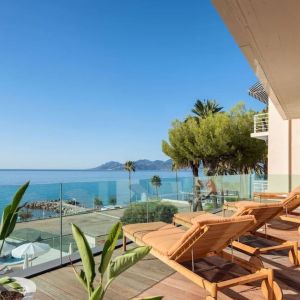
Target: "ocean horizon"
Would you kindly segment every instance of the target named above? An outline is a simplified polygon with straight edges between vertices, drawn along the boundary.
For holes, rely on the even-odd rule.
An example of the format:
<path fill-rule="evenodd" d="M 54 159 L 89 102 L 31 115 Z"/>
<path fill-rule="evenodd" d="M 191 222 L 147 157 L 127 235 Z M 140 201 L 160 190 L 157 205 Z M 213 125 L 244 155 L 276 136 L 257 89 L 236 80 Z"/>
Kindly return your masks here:
<path fill-rule="evenodd" d="M 29 180 L 33 184 L 44 184 L 61 183 L 84 182 L 106 181 L 123 180 L 128 180 L 128 172 L 120 170 L 121 171 L 103 171 L 83 169 L 0 169 L 0 185 L 19 185 Z M 138 171 L 132 173 L 132 180 L 149 179 L 154 175 L 158 175 L 162 178 L 171 178 L 176 176 L 175 172 L 169 171 L 148 170 Z M 179 171 L 177 176 L 184 177 L 191 177 L 192 173 L 189 171 Z"/>

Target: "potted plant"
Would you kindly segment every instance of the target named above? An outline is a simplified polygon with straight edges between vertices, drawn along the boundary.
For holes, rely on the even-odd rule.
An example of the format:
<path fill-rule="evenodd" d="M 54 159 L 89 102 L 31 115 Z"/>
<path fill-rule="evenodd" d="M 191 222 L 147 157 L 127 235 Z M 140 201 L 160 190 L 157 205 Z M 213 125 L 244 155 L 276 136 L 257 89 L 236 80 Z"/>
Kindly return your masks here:
<path fill-rule="evenodd" d="M 34 282 L 28 279 L 19 277 L 12 277 L 14 278 L 7 277 L 3 277 L 1 278 L 0 279 L 0 299 L 15 300 L 19 300 L 24 299 L 28 300 L 33 299 L 33 296 L 36 291 L 36 286 Z"/>
<path fill-rule="evenodd" d="M 122 273 L 142 259 L 150 252 L 151 247 L 147 246 L 142 246 L 129 250 L 124 254 L 113 259 L 111 259 L 121 232 L 122 226 L 120 221 L 113 226 L 108 235 L 103 248 L 99 267 L 96 270 L 96 263 L 91 249 L 83 232 L 74 224 L 72 224 L 72 233 L 77 245 L 82 262 L 83 268 L 79 272 L 73 267 L 76 276 L 87 292 L 89 300 L 100 300 L 104 299 L 105 294 L 111 283 Z M 99 273 L 100 280 L 96 280 L 96 273 Z"/>

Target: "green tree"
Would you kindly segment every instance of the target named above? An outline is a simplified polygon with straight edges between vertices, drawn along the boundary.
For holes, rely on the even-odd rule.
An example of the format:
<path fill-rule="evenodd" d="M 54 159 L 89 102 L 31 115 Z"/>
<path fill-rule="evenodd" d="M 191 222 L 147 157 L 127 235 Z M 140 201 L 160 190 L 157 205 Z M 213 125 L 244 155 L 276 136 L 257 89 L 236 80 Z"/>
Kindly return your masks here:
<path fill-rule="evenodd" d="M 172 127 L 169 131 L 169 141 L 162 141 L 162 150 L 167 155 L 175 162 L 182 166 L 191 166 L 194 178 L 198 177 L 198 169 L 201 164 L 208 175 L 211 176 L 217 175 L 238 174 L 247 174 L 254 172 L 260 174 L 264 173 L 267 160 L 267 148 L 265 142 L 260 140 L 251 138 L 251 133 L 253 126 L 254 111 L 246 111 L 245 107 L 243 103 L 239 103 L 229 112 L 210 114 L 204 118 L 200 122 L 193 118 L 189 118 L 184 123 L 177 120 L 173 122 Z M 195 192 L 195 198 L 199 200 L 199 192 L 194 184 Z"/>
<path fill-rule="evenodd" d="M 163 152 L 175 161 L 179 158 L 182 161 L 197 161 L 202 164 L 206 171 L 206 175 L 247 174 L 253 172 L 261 174 L 264 170 L 263 168 L 266 161 L 267 146 L 262 140 L 252 139 L 250 135 L 253 127 L 253 121 L 254 111 L 246 111 L 243 104 L 239 103 L 229 113 L 215 114 L 211 114 L 205 118 L 199 123 L 194 119 L 190 119 L 185 122 L 175 121 L 172 128 L 169 131 L 169 144 L 164 140 L 162 144 Z M 193 172 L 194 176 L 197 174 Z"/>
<path fill-rule="evenodd" d="M 162 183 L 161 184 L 161 179 L 158 175 L 154 175 L 151 179 L 151 183 L 155 188 L 156 190 L 157 200 L 159 199 L 158 192 L 158 188 L 160 187 Z"/>
<path fill-rule="evenodd" d="M 101 198 L 98 196 L 97 195 L 94 199 L 94 206 L 97 208 L 101 208 L 103 206 L 103 202 Z"/>
<path fill-rule="evenodd" d="M 134 172 L 135 172 L 135 163 L 132 161 L 126 161 L 124 165 L 124 171 L 125 169 L 128 173 L 129 179 L 128 177 L 129 181 L 129 203 L 131 203 L 131 196 L 132 192 L 131 187 L 131 173 Z"/>
<path fill-rule="evenodd" d="M 172 127 L 169 131 L 169 143 L 163 139 L 162 144 L 162 148 L 163 152 L 171 158 L 176 165 L 180 168 L 190 167 L 192 171 L 194 177 L 198 177 L 199 167 L 201 159 L 202 158 L 197 155 L 197 151 L 194 146 L 195 144 L 195 135 L 190 126 L 192 123 L 196 126 L 198 126 L 197 122 L 193 119 L 190 119 L 185 122 L 180 122 L 179 120 L 175 120 L 172 124 Z"/>
<path fill-rule="evenodd" d="M 111 196 L 109 199 L 109 204 L 113 206 L 115 206 L 117 203 L 117 198 L 115 196 Z"/>
<path fill-rule="evenodd" d="M 199 155 L 197 149 L 194 149 L 195 141 L 195 135 L 191 131 L 190 127 L 197 127 L 201 121 L 209 116 L 216 114 L 222 111 L 223 107 L 221 107 L 215 100 L 210 99 L 206 100 L 196 100 L 192 112 L 195 116 L 188 116 L 184 123 L 188 123 L 186 127 L 182 122 L 175 121 L 174 125 L 182 129 L 177 132 L 173 132 L 173 138 L 170 130 L 169 135 L 170 144 L 164 141 L 162 146 L 163 152 L 172 158 L 175 163 L 182 167 L 190 167 L 192 171 L 194 179 L 193 180 L 193 186 L 194 194 L 196 205 L 200 210 L 204 210 L 203 209 L 201 201 L 201 196 L 199 187 L 195 183 L 196 179 L 199 175 L 199 168 L 203 159 Z M 182 140 L 183 144 L 179 145 Z"/>
<path fill-rule="evenodd" d="M 200 152 L 203 158 L 202 162 L 206 169 L 209 176 L 217 175 L 238 174 L 248 174 L 252 172 L 259 174 L 263 174 L 266 163 L 267 155 L 267 147 L 264 141 L 251 138 L 251 134 L 253 126 L 254 111 L 246 111 L 245 107 L 243 103 L 238 103 L 229 113 L 210 116 L 203 120 L 198 128 L 196 141 Z"/>
<path fill-rule="evenodd" d="M 172 127 L 169 131 L 169 142 L 162 140 L 162 149 L 165 154 L 169 156 L 178 167 L 184 168 L 188 167 L 191 168 L 193 176 L 193 185 L 195 202 L 197 202 L 200 210 L 203 210 L 201 201 L 200 196 L 200 191 L 195 184 L 197 178 L 199 174 L 199 168 L 202 158 L 196 146 L 196 136 L 195 132 L 199 126 L 199 122 L 195 118 L 190 118 L 183 122 L 178 121 L 180 120 L 175 120 L 172 125 Z"/>

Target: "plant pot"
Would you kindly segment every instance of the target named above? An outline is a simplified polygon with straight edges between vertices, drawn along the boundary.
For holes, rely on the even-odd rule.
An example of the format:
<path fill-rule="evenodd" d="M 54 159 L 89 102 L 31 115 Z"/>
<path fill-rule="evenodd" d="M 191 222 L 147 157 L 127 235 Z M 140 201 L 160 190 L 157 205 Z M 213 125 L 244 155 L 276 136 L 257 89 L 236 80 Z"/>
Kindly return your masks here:
<path fill-rule="evenodd" d="M 23 287 L 24 291 L 22 292 L 24 296 L 22 300 L 30 300 L 34 299 L 34 295 L 36 291 L 36 286 L 34 282 L 28 279 L 20 277 L 11 277 L 16 280 L 18 284 L 19 284 Z"/>

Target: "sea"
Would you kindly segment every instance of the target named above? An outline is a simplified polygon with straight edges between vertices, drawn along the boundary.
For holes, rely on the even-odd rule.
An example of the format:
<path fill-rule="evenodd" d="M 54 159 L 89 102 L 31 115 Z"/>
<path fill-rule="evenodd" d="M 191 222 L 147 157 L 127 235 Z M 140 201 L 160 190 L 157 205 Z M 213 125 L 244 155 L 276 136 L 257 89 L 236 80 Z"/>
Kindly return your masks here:
<path fill-rule="evenodd" d="M 115 197 L 118 205 L 122 206 L 126 205 L 129 200 L 128 173 L 124 171 L 99 171 L 77 170 L 0 170 L 0 213 L 2 214 L 3 209 L 11 200 L 20 185 L 30 180 L 30 185 L 23 199 L 22 203 L 27 203 L 39 201 L 58 201 L 61 196 L 63 200 L 71 200 L 76 202 L 78 206 L 89 208 L 93 208 L 95 197 L 100 197 L 104 205 L 108 207 L 110 198 Z M 169 171 L 137 171 L 132 174 L 132 200 L 139 200 L 147 195 L 155 195 L 155 190 L 150 181 L 153 175 L 158 175 L 162 180 L 162 185 L 159 189 L 161 195 L 165 195 L 170 198 L 175 197 L 177 183 L 176 185 L 175 181 L 176 173 Z M 181 191 L 185 190 L 188 191 L 191 189 L 191 182 L 192 174 L 188 171 L 180 171 L 178 175 Z M 54 212 L 35 210 L 32 212 L 34 218 L 51 217 Z"/>

